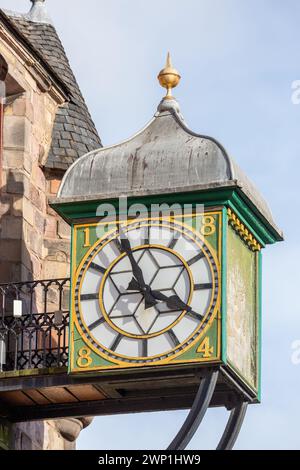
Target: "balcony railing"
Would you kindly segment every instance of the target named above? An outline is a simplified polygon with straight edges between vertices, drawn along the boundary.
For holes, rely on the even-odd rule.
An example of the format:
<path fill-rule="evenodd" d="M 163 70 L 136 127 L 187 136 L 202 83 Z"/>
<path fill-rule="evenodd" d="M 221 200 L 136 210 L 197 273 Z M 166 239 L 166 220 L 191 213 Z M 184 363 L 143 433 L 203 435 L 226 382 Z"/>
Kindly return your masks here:
<path fill-rule="evenodd" d="M 5 284 L 0 284 L 0 372 L 14 371 L 19 370 L 67 366 L 68 360 L 69 301 L 70 279 L 57 279 L 51 280 Z"/>

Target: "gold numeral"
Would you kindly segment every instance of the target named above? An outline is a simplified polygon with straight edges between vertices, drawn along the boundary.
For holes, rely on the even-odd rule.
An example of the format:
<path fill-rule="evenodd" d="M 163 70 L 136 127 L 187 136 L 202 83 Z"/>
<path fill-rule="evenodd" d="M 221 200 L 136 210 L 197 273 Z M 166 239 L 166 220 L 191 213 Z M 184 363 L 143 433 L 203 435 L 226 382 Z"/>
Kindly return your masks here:
<path fill-rule="evenodd" d="M 209 358 L 213 356 L 214 352 L 214 347 L 212 346 L 210 346 L 210 341 L 208 336 L 206 336 L 199 346 L 197 350 L 197 353 L 201 353 L 203 354 L 203 358 Z"/>
<path fill-rule="evenodd" d="M 90 349 L 86 347 L 82 347 L 78 352 L 78 356 L 77 363 L 78 367 L 82 368 L 86 368 L 90 366 L 92 362 L 92 358 L 90 357 L 91 353 L 91 351 Z"/>
<path fill-rule="evenodd" d="M 215 220 L 213 216 L 204 216 L 202 221 L 201 234 L 205 236 L 213 235 L 215 233 L 216 229 L 215 224 Z"/>
<path fill-rule="evenodd" d="M 86 248 L 90 247 L 91 246 L 90 243 L 90 232 L 89 228 L 85 228 L 83 232 L 84 232 L 84 243 L 83 247 Z"/>

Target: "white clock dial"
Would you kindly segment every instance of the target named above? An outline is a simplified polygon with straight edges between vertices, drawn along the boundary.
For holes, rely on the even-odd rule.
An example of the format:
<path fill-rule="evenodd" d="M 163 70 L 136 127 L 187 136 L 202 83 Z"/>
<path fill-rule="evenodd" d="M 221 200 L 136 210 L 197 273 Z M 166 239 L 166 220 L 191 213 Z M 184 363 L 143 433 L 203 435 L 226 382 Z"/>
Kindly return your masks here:
<path fill-rule="evenodd" d="M 152 221 L 131 223 L 100 241 L 90 252 L 85 261 L 78 277 L 76 288 L 76 309 L 79 324 L 92 345 L 112 360 L 137 363 L 149 363 L 162 360 L 177 354 L 184 350 L 198 337 L 216 308 L 218 293 L 218 273 L 215 258 L 203 240 L 192 231 L 175 223 Z"/>
<path fill-rule="evenodd" d="M 108 317 L 113 325 L 116 325 L 124 333 L 140 336 L 153 335 L 172 324 L 182 313 L 182 311 L 173 312 L 169 317 L 169 322 L 164 318 L 172 309 L 168 308 L 165 302 L 159 302 L 155 306 L 145 309 L 145 304 L 143 295 L 138 290 L 128 291 L 128 286 L 132 278 L 132 268 L 126 255 L 109 270 L 103 285 L 103 290 L 101 294 L 103 298 L 103 306 Z M 134 256 L 144 275 L 145 282 L 149 285 L 152 290 L 159 290 L 169 296 L 177 294 L 184 302 L 188 302 L 191 289 L 191 281 L 190 276 L 181 259 L 173 253 L 167 251 L 163 248 L 153 246 L 150 248 L 135 248 L 133 252 Z M 115 301 L 111 302 L 112 295 Z"/>

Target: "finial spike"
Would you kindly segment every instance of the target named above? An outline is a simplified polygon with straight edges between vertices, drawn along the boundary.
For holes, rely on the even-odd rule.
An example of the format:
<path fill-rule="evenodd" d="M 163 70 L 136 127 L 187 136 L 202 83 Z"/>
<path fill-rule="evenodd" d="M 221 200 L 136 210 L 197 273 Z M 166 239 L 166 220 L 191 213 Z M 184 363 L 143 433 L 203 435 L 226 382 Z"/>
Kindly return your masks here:
<path fill-rule="evenodd" d="M 32 4 L 31 8 L 29 12 L 26 16 L 30 21 L 37 23 L 52 24 L 52 21 L 47 11 L 46 4 L 45 0 L 30 0 Z"/>
<path fill-rule="evenodd" d="M 173 69 L 170 52 L 168 52 L 167 55 L 166 63 L 165 68 L 161 70 L 158 76 L 159 84 L 160 82 L 161 86 L 167 89 L 167 93 L 165 97 L 165 99 L 173 99 L 172 93 L 171 90 L 179 84 L 181 77 L 178 71 L 174 68 Z"/>
<path fill-rule="evenodd" d="M 172 68 L 172 64 L 170 52 L 168 52 L 167 55 L 166 64 L 166 68 Z"/>

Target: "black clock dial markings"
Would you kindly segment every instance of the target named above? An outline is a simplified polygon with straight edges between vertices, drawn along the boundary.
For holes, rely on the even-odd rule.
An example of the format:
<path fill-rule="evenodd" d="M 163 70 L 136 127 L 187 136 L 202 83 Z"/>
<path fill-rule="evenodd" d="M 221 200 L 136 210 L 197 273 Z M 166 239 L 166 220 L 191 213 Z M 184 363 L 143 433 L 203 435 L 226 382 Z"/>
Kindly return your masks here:
<path fill-rule="evenodd" d="M 147 331 L 146 330 L 145 334 L 149 334 L 151 331 L 151 330 L 153 327 L 158 317 L 159 313 L 157 311 L 157 314 L 151 324 Z"/>
<path fill-rule="evenodd" d="M 203 253 L 201 250 L 201 252 L 192 258 L 186 263 L 190 266 L 194 264 L 198 261 L 205 257 L 204 251 Z"/>
<path fill-rule="evenodd" d="M 203 315 L 192 310 L 190 310 L 186 312 L 185 316 L 191 317 L 192 318 L 198 321 L 202 321 L 203 319 Z"/>
<path fill-rule="evenodd" d="M 143 357 L 147 357 L 148 355 L 148 343 L 147 339 L 143 339 L 142 342 L 142 355 Z"/>
<path fill-rule="evenodd" d="M 152 224 L 144 221 L 137 223 L 133 221 L 120 226 L 113 236 L 110 232 L 100 248 L 96 248 L 85 257 L 89 261 L 88 268 L 83 268 L 77 282 L 77 291 L 89 292 L 78 296 L 82 303 L 78 302 L 75 307 L 80 313 L 84 324 L 83 329 L 95 346 L 101 348 L 115 361 L 118 355 L 122 361 L 137 362 L 152 363 L 154 357 L 159 360 L 183 350 L 190 345 L 189 339 L 203 330 L 204 318 L 209 319 L 215 310 L 218 287 L 217 269 L 214 256 L 203 241 L 189 229 L 163 220 L 158 222 L 155 218 Z M 204 306 L 196 307 L 202 291 L 204 296 L 208 295 L 210 299 L 209 308 Z M 201 260 L 206 258 L 208 262 L 196 264 Z M 111 338 L 109 331 L 114 331 L 114 339 Z M 95 276 L 84 276 L 88 271 Z M 97 300 L 97 304 L 84 301 Z M 182 239 L 186 240 L 186 245 L 180 243 Z M 132 338 L 128 344 L 124 338 Z M 195 268 L 200 265 L 200 271 Z M 101 325 L 108 325 L 104 329 Z M 103 334 L 103 344 L 101 340 Z"/>
<path fill-rule="evenodd" d="M 178 236 L 175 234 L 169 243 L 168 246 L 169 249 L 174 249 L 175 246 L 178 240 Z"/>
<path fill-rule="evenodd" d="M 137 312 L 139 308 L 142 304 L 143 302 L 143 298 L 141 298 L 141 299 L 137 304 L 135 309 L 134 310 L 133 314 L 135 315 Z"/>
<path fill-rule="evenodd" d="M 110 348 L 112 351 L 116 351 L 117 348 L 121 341 L 123 337 L 124 336 L 120 333 L 119 333 L 114 340 Z"/>
<path fill-rule="evenodd" d="M 119 301 L 123 302 L 122 306 L 123 304 L 124 314 L 120 316 L 123 317 L 128 317 L 133 316 L 136 311 L 138 307 L 142 302 L 143 298 L 141 297 L 135 310 L 131 311 L 128 307 L 126 300 L 128 300 L 128 296 L 133 296 L 137 294 L 135 292 L 131 292 L 126 295 L 122 294 L 121 295 L 119 291 L 119 294 L 115 301 L 111 307 L 108 313 L 109 317 L 114 318 L 116 318 L 113 314 L 116 307 Z M 126 310 L 126 315 L 125 312 L 125 308 Z"/>
<path fill-rule="evenodd" d="M 142 244 L 145 245 L 149 245 L 150 244 L 150 240 L 148 236 L 147 236 L 142 240 Z"/>
<path fill-rule="evenodd" d="M 89 266 L 90 268 L 103 274 L 106 272 L 106 269 L 100 265 L 96 263 L 92 262 L 91 262 Z"/>
<path fill-rule="evenodd" d="M 213 285 L 212 283 L 202 283 L 198 284 L 195 284 L 194 286 L 194 290 L 196 291 L 201 290 L 205 290 L 212 289 Z"/>
<path fill-rule="evenodd" d="M 173 284 L 172 289 L 175 290 L 175 287 L 177 283 L 182 275 L 185 269 L 184 266 L 180 265 L 182 266 L 177 266 L 182 268 L 179 273 L 174 283 Z"/>
<path fill-rule="evenodd" d="M 116 248 L 119 252 L 119 253 L 123 253 L 124 251 L 124 250 L 120 241 L 118 238 L 116 238 L 112 240 L 112 242 Z"/>
<path fill-rule="evenodd" d="M 141 243 L 143 245 L 149 245 L 150 243 L 150 227 L 145 227 L 144 232 L 144 233 Z"/>
<path fill-rule="evenodd" d="M 102 318 L 98 319 L 92 323 L 93 324 L 88 325 L 89 330 L 92 331 L 103 323 L 105 322 L 105 321 L 104 317 L 100 317 Z"/>
<path fill-rule="evenodd" d="M 113 276 L 109 275 L 108 277 L 111 282 L 116 290 L 120 293 L 121 293 L 118 287 L 113 278 Z"/>
<path fill-rule="evenodd" d="M 118 319 L 131 318 L 134 316 L 132 314 L 128 314 L 126 315 L 111 315 L 111 317 L 110 318 L 114 320 Z"/>
<path fill-rule="evenodd" d="M 159 264 L 156 259 L 151 250 L 152 249 L 148 249 L 146 252 L 148 253 L 151 259 L 156 266 L 157 270 L 158 269 L 160 268 Z"/>
<path fill-rule="evenodd" d="M 145 332 L 137 320 L 135 316 L 133 317 L 135 322 L 135 323 L 137 326 L 141 334 L 144 335 L 145 333 Z"/>
<path fill-rule="evenodd" d="M 82 301 L 93 300 L 97 300 L 99 295 L 98 293 L 92 293 L 88 294 L 81 294 L 80 300 Z"/>
<path fill-rule="evenodd" d="M 176 335 L 172 329 L 171 329 L 166 332 L 166 333 L 174 346 L 176 347 L 177 346 L 181 343 L 180 342 Z"/>

